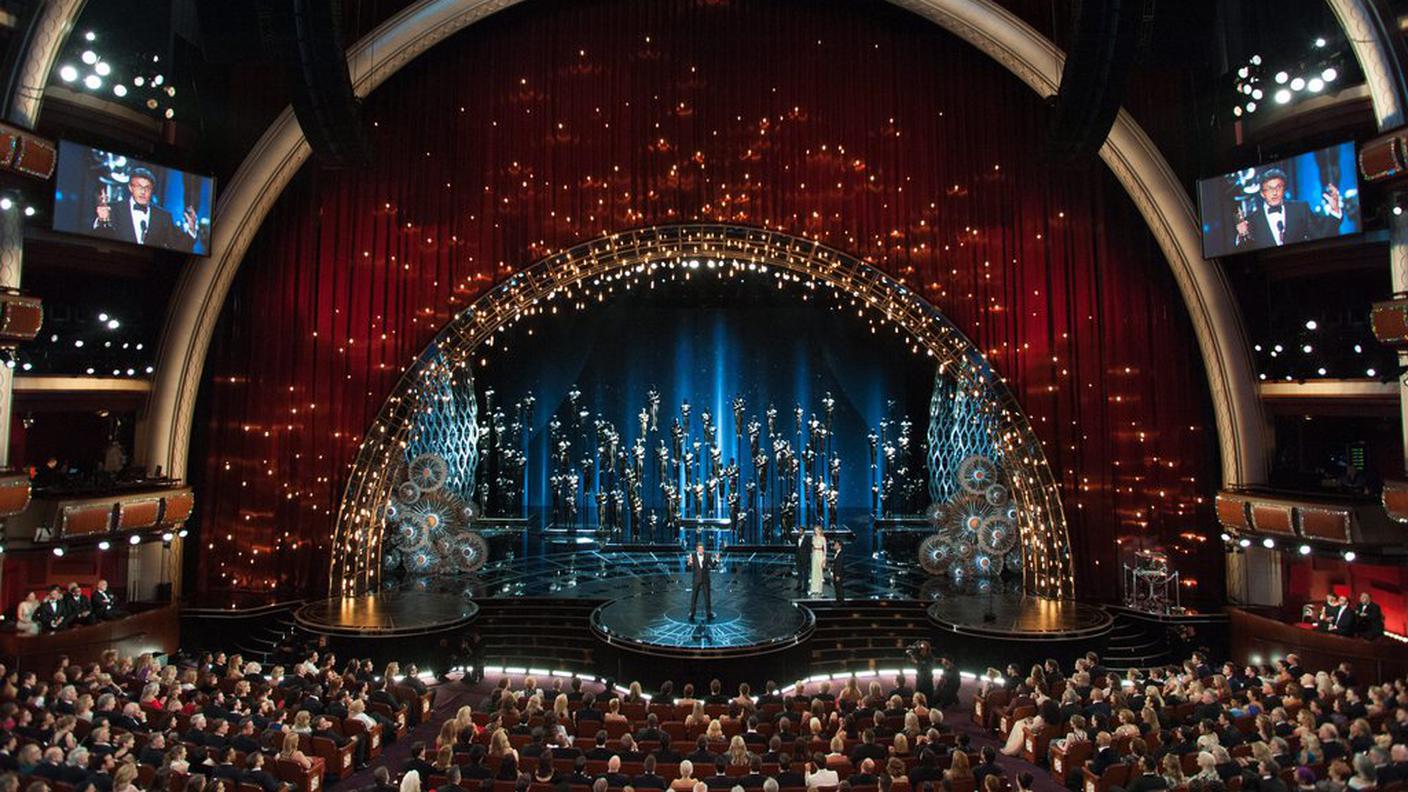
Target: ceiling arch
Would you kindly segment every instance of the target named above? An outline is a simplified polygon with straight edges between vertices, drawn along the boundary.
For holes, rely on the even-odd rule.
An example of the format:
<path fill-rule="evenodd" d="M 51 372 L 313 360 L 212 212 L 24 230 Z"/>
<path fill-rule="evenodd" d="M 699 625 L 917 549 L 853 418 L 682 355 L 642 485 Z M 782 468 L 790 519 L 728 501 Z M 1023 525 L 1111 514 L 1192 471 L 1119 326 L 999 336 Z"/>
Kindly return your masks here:
<path fill-rule="evenodd" d="M 1265 431 L 1248 344 L 1231 288 L 1217 262 L 1202 260 L 1193 206 L 1166 161 L 1130 115 L 1121 110 L 1100 154 L 1144 217 L 1166 257 L 1191 320 L 1208 379 L 1216 422 L 1224 486 L 1262 483 L 1266 466 Z M 146 464 L 163 465 L 171 476 L 185 476 L 197 393 L 216 322 L 244 255 L 271 207 L 308 156 L 310 148 L 290 109 L 284 111 L 254 145 L 219 201 L 210 259 L 192 261 L 181 277 L 164 330 L 142 446 Z M 891 0 L 895 4 L 952 32 L 996 60 L 1042 97 L 1052 96 L 1058 88 L 1064 56 L 1050 41 L 992 0 Z M 355 92 L 363 98 L 410 61 L 462 29 L 523 0 L 420 0 L 382 24 L 348 51 L 348 65 Z"/>

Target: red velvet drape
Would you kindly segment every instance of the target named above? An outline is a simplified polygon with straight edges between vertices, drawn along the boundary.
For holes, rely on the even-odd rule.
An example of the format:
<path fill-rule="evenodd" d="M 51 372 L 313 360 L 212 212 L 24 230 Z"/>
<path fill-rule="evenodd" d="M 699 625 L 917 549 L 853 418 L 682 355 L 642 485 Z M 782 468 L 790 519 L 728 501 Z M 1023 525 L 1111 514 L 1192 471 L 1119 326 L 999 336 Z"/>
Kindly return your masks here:
<path fill-rule="evenodd" d="M 303 172 L 276 206 L 239 275 L 210 357 L 193 468 L 202 495 L 199 588 L 314 593 L 324 586 L 331 523 L 357 443 L 403 367 L 445 322 L 487 287 L 551 251 L 625 227 L 690 220 L 722 220 L 781 228 L 863 256 L 928 296 L 988 352 L 1030 414 L 1063 489 L 1081 593 L 1103 597 L 1117 594 L 1118 545 L 1170 548 L 1199 596 L 1221 597 L 1221 562 L 1207 500 L 1216 484 L 1215 442 L 1200 359 L 1172 278 L 1144 223 L 1102 164 L 1054 171 L 1040 157 L 1049 112 L 1027 86 L 964 42 L 885 3 L 739 0 L 605 0 L 530 4 L 501 13 L 438 46 L 380 88 L 365 106 L 378 156 L 367 170 Z"/>

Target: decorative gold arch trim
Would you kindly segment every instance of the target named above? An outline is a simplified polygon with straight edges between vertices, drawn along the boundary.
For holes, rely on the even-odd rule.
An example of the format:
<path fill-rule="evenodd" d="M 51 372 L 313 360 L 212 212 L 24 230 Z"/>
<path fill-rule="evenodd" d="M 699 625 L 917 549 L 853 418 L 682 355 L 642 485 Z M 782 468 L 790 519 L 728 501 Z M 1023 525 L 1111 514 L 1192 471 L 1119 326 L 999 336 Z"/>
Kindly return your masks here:
<path fill-rule="evenodd" d="M 955 379 L 961 388 L 983 405 L 992 441 L 1009 478 L 1022 540 L 1024 585 L 1029 592 L 1048 597 L 1073 597 L 1073 567 L 1060 493 L 1037 437 L 1019 403 L 975 344 L 929 302 L 874 267 L 844 253 L 812 241 L 774 231 L 734 225 L 693 224 L 652 227 L 610 235 L 543 259 L 488 292 L 447 325 L 401 378 L 362 440 L 339 510 L 330 565 L 330 593 L 334 596 L 359 594 L 379 587 L 386 513 L 417 415 L 431 408 L 426 400 L 440 398 L 446 381 L 469 379 L 480 343 L 507 326 L 566 304 L 592 304 L 604 300 L 622 279 L 651 278 L 657 270 L 683 267 L 791 279 L 806 288 L 827 287 L 854 298 L 862 310 L 879 324 L 892 325 L 910 339 L 912 352 L 933 358 L 941 374 Z"/>

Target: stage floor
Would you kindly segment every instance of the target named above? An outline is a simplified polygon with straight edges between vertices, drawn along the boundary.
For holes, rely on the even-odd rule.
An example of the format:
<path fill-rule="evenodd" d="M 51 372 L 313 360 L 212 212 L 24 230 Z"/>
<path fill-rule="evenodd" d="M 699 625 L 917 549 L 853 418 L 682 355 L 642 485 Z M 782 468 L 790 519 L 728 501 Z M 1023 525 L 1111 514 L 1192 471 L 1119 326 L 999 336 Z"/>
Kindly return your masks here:
<path fill-rule="evenodd" d="M 755 577 L 717 574 L 713 579 L 713 618 L 706 619 L 702 597 L 693 620 L 690 612 L 692 589 L 666 583 L 662 588 L 613 600 L 597 608 L 591 615 L 591 628 L 600 639 L 617 647 L 652 655 L 692 657 L 722 657 L 763 654 L 795 646 L 810 636 L 815 624 L 813 613 L 804 606 L 767 592 L 755 590 Z"/>

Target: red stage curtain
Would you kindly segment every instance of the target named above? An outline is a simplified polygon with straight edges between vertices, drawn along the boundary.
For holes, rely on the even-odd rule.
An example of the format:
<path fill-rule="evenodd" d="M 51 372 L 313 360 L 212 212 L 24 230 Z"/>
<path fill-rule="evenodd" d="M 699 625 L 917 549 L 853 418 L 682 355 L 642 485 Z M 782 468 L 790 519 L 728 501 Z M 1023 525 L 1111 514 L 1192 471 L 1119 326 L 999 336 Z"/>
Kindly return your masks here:
<path fill-rule="evenodd" d="M 198 589 L 307 594 L 324 590 L 333 518 L 358 441 L 406 364 L 445 322 L 491 285 L 550 252 L 616 230 L 654 223 L 713 220 L 763 225 L 818 239 L 870 260 L 930 298 L 988 352 L 1030 414 L 1064 491 L 1080 593 L 1116 597 L 1122 548 L 1165 548 L 1195 586 L 1184 593 L 1216 600 L 1222 595 L 1221 556 L 1207 499 L 1217 485 L 1216 442 L 1200 358 L 1173 280 L 1143 221 L 1102 164 L 1053 171 L 1040 156 L 1050 111 L 1023 83 L 958 38 L 885 3 L 612 0 L 529 4 L 496 15 L 425 54 L 375 93 L 366 105 L 378 156 L 367 170 L 303 171 L 277 205 L 251 250 L 225 309 L 208 364 L 192 466 L 201 494 Z"/>

